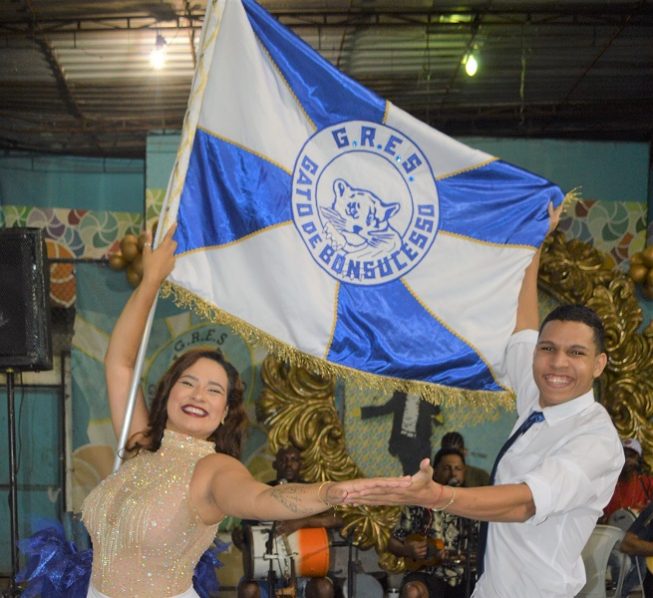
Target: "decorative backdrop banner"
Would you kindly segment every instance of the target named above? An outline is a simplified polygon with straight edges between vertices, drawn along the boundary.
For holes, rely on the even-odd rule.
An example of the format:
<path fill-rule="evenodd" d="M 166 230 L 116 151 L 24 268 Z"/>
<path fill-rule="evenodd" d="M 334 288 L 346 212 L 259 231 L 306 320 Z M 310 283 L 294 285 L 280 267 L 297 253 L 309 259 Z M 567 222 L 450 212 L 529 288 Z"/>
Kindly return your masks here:
<path fill-rule="evenodd" d="M 344 75 L 252 0 L 215 0 L 209 3 L 202 38 L 202 54 L 195 77 L 176 165 L 169 185 L 165 221 L 177 220 L 178 261 L 170 279 L 179 301 L 193 303 L 206 316 L 227 322 L 241 332 L 252 334 L 276 351 L 325 371 L 341 370 L 376 386 L 401 388 L 437 399 L 450 395 L 497 399 L 505 396 L 500 374 L 504 348 L 514 326 L 517 298 L 525 268 L 548 231 L 548 202 L 559 205 L 564 196 L 558 187 L 544 179 L 456 141 L 422 123 Z"/>

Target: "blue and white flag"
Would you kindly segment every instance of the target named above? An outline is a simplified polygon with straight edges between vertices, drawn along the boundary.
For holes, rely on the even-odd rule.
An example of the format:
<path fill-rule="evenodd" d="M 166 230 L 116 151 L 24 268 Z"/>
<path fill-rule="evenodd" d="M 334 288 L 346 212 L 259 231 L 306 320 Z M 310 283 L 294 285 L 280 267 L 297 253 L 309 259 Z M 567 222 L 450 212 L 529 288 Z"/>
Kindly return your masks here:
<path fill-rule="evenodd" d="M 169 190 L 168 221 L 177 217 L 178 260 L 170 279 L 181 292 L 241 330 L 253 332 L 275 349 L 326 370 L 340 368 L 374 382 L 435 396 L 445 389 L 458 389 L 468 396 L 496 396 L 504 390 L 499 378 L 505 345 L 514 327 L 517 299 L 524 271 L 548 231 L 547 204 L 562 202 L 561 190 L 546 180 L 458 142 L 424 124 L 344 75 L 252 0 L 217 0 L 209 3 L 202 41 L 204 53 L 194 80 L 178 161 Z"/>

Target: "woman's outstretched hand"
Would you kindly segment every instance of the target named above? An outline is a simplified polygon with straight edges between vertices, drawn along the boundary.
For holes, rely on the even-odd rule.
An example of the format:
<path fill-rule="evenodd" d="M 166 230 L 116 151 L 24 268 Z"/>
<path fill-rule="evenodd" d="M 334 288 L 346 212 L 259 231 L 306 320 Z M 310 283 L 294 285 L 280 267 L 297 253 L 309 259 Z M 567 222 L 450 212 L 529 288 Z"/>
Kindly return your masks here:
<path fill-rule="evenodd" d="M 165 235 L 156 248 L 152 249 L 152 236 L 149 230 L 146 234 L 146 241 L 143 247 L 143 281 L 157 286 L 157 289 L 173 269 L 175 264 L 175 257 L 174 253 L 178 244 L 173 238 L 177 226 L 175 222 L 168 230 Z"/>
<path fill-rule="evenodd" d="M 432 481 L 433 470 L 430 465 L 429 459 L 425 459 L 421 462 L 419 471 L 412 476 L 394 477 L 383 477 L 351 480 L 343 483 L 347 494 L 344 500 L 344 504 L 386 505 L 417 505 L 428 506 L 433 504 L 437 499 L 437 485 Z"/>

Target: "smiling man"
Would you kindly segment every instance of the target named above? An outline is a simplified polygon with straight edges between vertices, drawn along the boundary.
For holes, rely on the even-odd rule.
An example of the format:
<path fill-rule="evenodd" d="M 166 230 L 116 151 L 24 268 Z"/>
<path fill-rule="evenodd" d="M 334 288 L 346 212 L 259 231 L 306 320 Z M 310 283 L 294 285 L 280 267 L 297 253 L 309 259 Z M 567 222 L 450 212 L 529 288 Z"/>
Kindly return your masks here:
<path fill-rule="evenodd" d="M 508 345 L 505 358 L 505 376 L 516 394 L 518 418 L 510 436 L 499 452 L 491 476 L 492 487 L 456 488 L 435 483 L 428 461 L 423 461 L 408 486 L 405 479 L 375 479 L 358 482 L 348 492 L 348 502 L 371 504 L 414 504 L 485 522 L 481 529 L 478 564 L 479 576 L 472 598 L 572 598 L 583 587 L 585 578 L 581 552 L 613 491 L 624 461 L 620 440 L 608 413 L 594 398 L 593 385 L 607 364 L 602 323 L 596 313 L 584 306 L 564 305 L 557 308 L 546 317 L 538 332 L 537 281 L 539 250 L 526 272 L 518 303 L 515 331 Z M 550 210 L 553 229 L 558 214 Z"/>
<path fill-rule="evenodd" d="M 581 552 L 614 489 L 623 461 L 619 438 L 607 412 L 594 398 L 593 384 L 606 367 L 607 359 L 603 346 L 603 326 L 597 314 L 583 305 L 562 305 L 551 312 L 542 323 L 539 333 L 532 329 L 533 319 L 523 312 L 518 320 L 518 327 L 509 344 L 506 357 L 507 376 L 517 395 L 518 420 L 511 435 L 497 457 L 492 476 L 493 489 L 512 508 L 502 514 L 489 511 L 482 518 L 490 522 L 481 536 L 480 563 L 485 572 L 478 581 L 475 597 L 509 597 L 513 596 L 572 597 L 583 587 L 585 578 Z"/>

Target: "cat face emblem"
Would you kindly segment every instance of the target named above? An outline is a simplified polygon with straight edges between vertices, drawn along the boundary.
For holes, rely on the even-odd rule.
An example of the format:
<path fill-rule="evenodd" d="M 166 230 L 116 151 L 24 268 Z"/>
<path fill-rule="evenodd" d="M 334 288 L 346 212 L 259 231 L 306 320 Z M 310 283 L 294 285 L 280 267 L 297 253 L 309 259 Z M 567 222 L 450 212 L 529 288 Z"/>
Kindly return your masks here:
<path fill-rule="evenodd" d="M 358 285 L 379 285 L 399 278 L 414 268 L 429 251 L 437 232 L 439 212 L 436 187 L 431 169 L 426 157 L 415 143 L 395 129 L 381 124 L 364 121 L 349 121 L 321 129 L 309 139 L 297 157 L 293 174 L 291 203 L 293 220 L 297 230 L 316 263 L 331 276 L 343 282 Z"/>
<path fill-rule="evenodd" d="M 400 211 L 400 204 L 396 202 L 385 202 L 369 190 L 352 187 L 346 180 L 339 178 L 333 182 L 333 200 L 330 206 L 320 209 L 323 217 L 325 235 L 330 237 L 334 246 L 359 259 L 378 257 L 401 247 L 401 235 L 391 226 L 391 218 Z"/>

